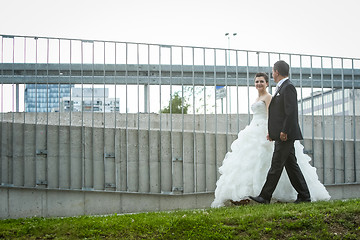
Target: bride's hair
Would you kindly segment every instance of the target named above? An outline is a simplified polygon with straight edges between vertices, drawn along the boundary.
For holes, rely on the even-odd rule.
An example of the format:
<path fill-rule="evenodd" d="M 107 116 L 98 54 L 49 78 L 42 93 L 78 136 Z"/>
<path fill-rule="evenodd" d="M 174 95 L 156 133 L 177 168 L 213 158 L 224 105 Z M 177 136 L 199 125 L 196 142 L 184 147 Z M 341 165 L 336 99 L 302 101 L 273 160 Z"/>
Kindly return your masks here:
<path fill-rule="evenodd" d="M 254 80 L 258 77 L 264 77 L 264 78 L 267 84 L 269 82 L 269 78 L 267 74 L 264 72 L 260 72 L 256 73 L 256 74 L 254 78 Z"/>

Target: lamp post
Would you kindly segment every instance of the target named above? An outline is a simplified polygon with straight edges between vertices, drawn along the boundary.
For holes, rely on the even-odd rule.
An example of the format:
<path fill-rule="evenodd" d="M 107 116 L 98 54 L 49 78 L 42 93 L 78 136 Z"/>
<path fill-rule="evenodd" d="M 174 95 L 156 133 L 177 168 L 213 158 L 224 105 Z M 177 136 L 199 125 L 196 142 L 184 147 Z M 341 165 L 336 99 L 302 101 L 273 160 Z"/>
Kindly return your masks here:
<path fill-rule="evenodd" d="M 227 36 L 228 42 L 228 64 L 226 65 L 230 66 L 230 38 L 233 37 L 237 36 L 237 33 L 231 33 L 233 34 L 227 33 L 225 33 L 226 38 Z M 227 99 L 229 102 L 229 106 L 230 112 L 231 114 L 231 87 L 229 87 L 229 99 Z"/>
<path fill-rule="evenodd" d="M 228 54 L 229 52 L 230 46 L 230 41 L 231 35 L 233 37 L 237 36 L 237 33 L 231 33 L 233 34 L 227 33 L 225 33 L 226 38 L 227 36 L 228 42 Z M 230 55 L 229 53 L 228 55 L 228 65 L 230 65 Z"/>

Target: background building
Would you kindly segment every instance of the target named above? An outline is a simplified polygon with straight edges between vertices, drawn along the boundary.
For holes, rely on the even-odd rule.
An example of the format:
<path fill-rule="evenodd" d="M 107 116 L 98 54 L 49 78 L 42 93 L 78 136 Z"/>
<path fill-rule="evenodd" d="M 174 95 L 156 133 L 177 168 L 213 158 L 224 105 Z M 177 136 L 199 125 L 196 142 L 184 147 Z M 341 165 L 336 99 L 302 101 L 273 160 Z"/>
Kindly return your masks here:
<path fill-rule="evenodd" d="M 334 115 L 343 115 L 343 111 L 345 115 L 353 115 L 355 109 L 355 115 L 360 115 L 360 89 L 335 89 L 323 92 L 323 94 L 320 92 L 314 92 L 311 96 L 298 101 L 298 107 L 300 115 L 301 113 L 301 103 L 304 115 L 312 115 L 312 103 L 313 105 L 314 115 L 322 115 L 322 111 L 326 115 L 332 115 L 334 110 Z"/>
<path fill-rule="evenodd" d="M 64 97 L 69 97 L 72 89 L 73 85 L 49 84 L 25 84 L 25 92 L 24 96 L 25 100 L 25 112 L 55 112 L 59 111 L 59 107 L 60 99 Z"/>
<path fill-rule="evenodd" d="M 80 112 L 82 111 L 87 112 L 110 112 L 119 111 L 119 99 L 111 98 L 108 97 L 109 92 L 108 88 L 72 88 L 71 96 L 64 96 L 61 100 L 61 112 L 67 112 L 71 111 Z"/>

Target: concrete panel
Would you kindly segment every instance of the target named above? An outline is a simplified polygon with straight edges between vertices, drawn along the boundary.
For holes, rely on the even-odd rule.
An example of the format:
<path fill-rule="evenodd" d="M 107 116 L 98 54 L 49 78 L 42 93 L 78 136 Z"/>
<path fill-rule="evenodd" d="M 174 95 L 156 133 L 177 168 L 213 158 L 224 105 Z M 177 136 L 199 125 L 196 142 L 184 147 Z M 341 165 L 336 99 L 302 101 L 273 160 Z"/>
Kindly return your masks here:
<path fill-rule="evenodd" d="M 358 141 L 360 140 L 356 141 L 355 146 L 355 157 L 356 161 L 355 159 L 356 167 L 356 182 L 360 182 L 360 141 Z M 360 137 L 360 134 L 359 135 Z"/>
<path fill-rule="evenodd" d="M 311 158 L 310 164 L 312 165 L 314 164 L 313 159 L 313 153 L 312 155 L 313 148 L 312 143 L 312 139 L 304 139 L 302 142 L 302 144 L 304 147 L 303 151 L 308 154 Z"/>
<path fill-rule="evenodd" d="M 208 193 L 195 194 L 196 198 L 197 208 L 209 208 L 214 199 L 214 193 L 210 193 L 212 192 Z"/>
<path fill-rule="evenodd" d="M 312 157 L 313 157 L 313 166 L 316 168 L 319 179 L 322 183 L 324 180 L 323 170 L 324 164 L 324 160 L 325 162 L 324 155 L 324 151 L 323 142 L 318 140 L 315 140 L 314 143 L 314 150 L 313 148 L 314 154 L 309 156 Z"/>
<path fill-rule="evenodd" d="M 346 199 L 359 198 L 359 188 L 360 190 L 359 184 L 345 184 L 342 186 L 342 190 L 343 194 L 340 198 L 337 199 Z"/>
<path fill-rule="evenodd" d="M 69 128 L 71 133 L 70 136 L 70 149 L 71 153 L 70 158 L 70 188 L 73 189 L 82 189 L 82 155 L 83 151 L 82 142 L 82 129 L 79 127 L 73 127 L 73 126 Z"/>
<path fill-rule="evenodd" d="M 8 162 L 7 157 L 8 153 L 7 138 L 7 133 L 9 124 L 1 122 L 1 133 L 0 137 L 1 141 L 1 146 L 0 150 L 1 152 L 0 173 L 0 183 L 3 184 L 7 184 L 8 182 Z"/>
<path fill-rule="evenodd" d="M 84 214 L 87 215 L 101 215 L 117 213 L 121 213 L 121 194 L 112 192 L 108 193 L 88 192 L 86 192 L 85 194 L 84 192 L 85 209 Z"/>
<path fill-rule="evenodd" d="M 171 133 L 167 131 L 162 131 L 161 133 L 160 131 L 161 151 L 160 159 L 161 187 L 161 192 L 171 192 L 172 190 L 172 148 Z"/>
<path fill-rule="evenodd" d="M 121 153 L 122 155 L 121 148 L 121 133 L 120 129 L 115 129 L 115 168 L 115 172 L 116 176 L 115 177 L 116 191 L 125 191 L 125 189 L 122 189 L 121 186 L 122 181 L 121 180 Z"/>
<path fill-rule="evenodd" d="M 216 159 L 217 169 L 222 166 L 222 163 L 227 152 L 226 139 L 226 135 L 222 134 L 221 135 L 217 134 L 215 138 L 216 142 Z M 219 174 L 218 175 L 219 177 Z"/>
<path fill-rule="evenodd" d="M 355 182 L 355 161 L 354 142 L 347 141 L 346 143 L 345 141 L 345 157 L 344 159 L 346 168 L 345 169 L 345 183 L 350 183 Z"/>
<path fill-rule="evenodd" d="M 138 135 L 138 131 L 136 130 L 132 130 L 128 129 L 127 134 L 127 152 L 128 150 L 127 159 L 127 182 L 128 190 L 132 192 L 137 192 L 139 188 L 139 160 Z"/>
<path fill-rule="evenodd" d="M 143 212 L 150 211 L 159 211 L 160 209 L 159 199 L 161 196 L 157 194 L 154 195 L 150 194 L 134 194 L 128 193 L 126 194 L 122 194 L 121 197 L 121 204 L 122 208 L 121 209 L 123 213 Z"/>
<path fill-rule="evenodd" d="M 128 187 L 127 178 L 127 130 L 125 129 L 121 129 L 117 132 L 119 133 L 120 147 L 120 160 L 119 167 L 120 165 L 119 172 L 120 170 L 119 181 L 119 186 L 122 192 L 123 191 L 127 191 Z"/>
<path fill-rule="evenodd" d="M 4 188 L 0 188 L 0 219 L 4 219 L 9 218 L 11 217 L 9 213 L 8 205 L 9 203 L 8 199 L 9 195 L 8 193 L 8 189 Z"/>
<path fill-rule="evenodd" d="M 335 156 L 334 155 L 335 161 L 335 183 L 343 183 L 345 179 L 344 170 L 344 162 L 345 160 L 343 154 L 343 142 L 341 141 L 336 141 L 335 144 L 334 152 Z"/>
<path fill-rule="evenodd" d="M 232 144 L 237 138 L 238 137 L 237 134 L 228 134 L 227 139 L 226 137 L 227 141 L 227 152 L 231 151 L 231 146 Z"/>
<path fill-rule="evenodd" d="M 105 188 L 108 190 L 112 190 L 112 191 L 116 190 L 116 178 L 115 157 L 115 129 L 111 128 L 112 129 L 104 129 L 105 132 L 104 137 L 104 151 L 105 171 Z"/>
<path fill-rule="evenodd" d="M 48 174 L 47 176 L 48 182 L 47 188 L 58 188 L 59 186 L 59 133 L 59 127 L 50 125 L 48 127 L 47 152 Z"/>
<path fill-rule="evenodd" d="M 145 130 L 140 130 L 139 133 L 139 192 L 150 192 L 150 188 L 149 181 L 150 176 L 149 147 L 149 131 Z"/>
<path fill-rule="evenodd" d="M 39 191 L 35 189 L 30 190 L 28 189 L 23 189 L 19 190 L 9 189 L 8 195 L 9 199 L 9 213 L 12 218 L 33 217 L 38 216 L 44 216 L 44 211 L 47 209 L 44 209 L 44 203 L 46 200 L 46 195 L 44 191 Z"/>
<path fill-rule="evenodd" d="M 325 165 L 325 169 L 324 184 L 333 184 L 335 179 L 334 172 L 335 172 L 333 167 L 334 165 L 333 143 L 333 142 L 334 141 L 325 141 L 324 144 L 325 148 L 324 153 Z"/>
<path fill-rule="evenodd" d="M 331 195 L 331 200 L 340 199 L 342 199 L 343 195 L 343 189 L 338 187 L 339 186 L 333 185 L 328 185 L 327 184 L 326 189 L 329 193 L 330 197 Z"/>
<path fill-rule="evenodd" d="M 24 184 L 24 124 L 14 124 L 13 133 L 14 138 L 13 141 L 13 167 L 12 171 L 13 175 L 13 182 L 15 186 L 23 186 Z"/>
<path fill-rule="evenodd" d="M 160 210 L 162 211 L 169 210 L 188 209 L 195 209 L 198 207 L 196 199 L 196 195 L 184 195 L 180 197 L 178 197 L 175 195 L 170 195 L 168 196 L 161 196 L 160 201 Z"/>
<path fill-rule="evenodd" d="M 182 140 L 183 135 L 182 132 L 173 132 L 172 135 L 172 143 L 173 141 L 172 148 L 173 155 L 172 160 L 172 177 L 173 187 L 172 191 L 175 193 L 182 193 L 183 191 L 183 138 Z"/>
<path fill-rule="evenodd" d="M 59 129 L 59 182 L 59 188 L 68 189 L 70 188 L 70 175 L 71 171 L 70 167 L 71 149 L 70 151 L 71 142 L 70 140 L 71 136 L 70 127 L 68 126 L 60 126 Z"/>
<path fill-rule="evenodd" d="M 184 140 L 183 141 L 184 145 L 183 158 L 183 169 L 184 189 L 184 193 L 193 193 L 195 190 L 194 166 L 194 136 L 192 132 L 185 132 L 183 136 Z"/>
<path fill-rule="evenodd" d="M 35 153 L 36 155 L 35 135 L 36 129 L 35 125 L 27 124 L 24 129 L 25 129 L 24 136 L 24 152 L 25 150 L 24 167 L 25 171 L 24 172 L 24 186 L 27 187 L 34 187 L 36 184 L 36 162 Z"/>
<path fill-rule="evenodd" d="M 326 188 L 328 191 L 330 195 L 332 200 L 347 199 L 355 198 L 359 198 L 359 184 L 338 184 L 334 185 L 327 185 Z"/>
<path fill-rule="evenodd" d="M 138 166 L 139 166 L 138 162 L 135 162 L 131 161 L 133 162 L 128 162 L 127 167 L 128 167 L 127 174 L 128 178 L 127 179 L 128 187 L 128 191 L 131 192 L 138 192 L 139 188 L 139 170 Z"/>
<path fill-rule="evenodd" d="M 3 172 L 3 165 L 2 167 L 3 161 L 3 148 L 7 146 L 3 146 L 3 123 L 1 120 L 0 125 L 0 184 L 3 183 L 3 178 L 2 180 Z"/>
<path fill-rule="evenodd" d="M 206 186 L 206 190 L 209 191 L 215 191 L 216 184 L 217 178 L 217 174 L 218 170 L 216 164 L 216 151 L 215 138 L 215 134 L 211 134 L 207 133 L 205 137 L 206 137 Z"/>
<path fill-rule="evenodd" d="M 35 160 L 36 162 L 36 185 L 43 188 L 47 187 L 47 130 L 46 125 L 41 125 L 37 124 L 39 125 L 35 125 L 36 137 L 36 144 L 35 142 L 36 150 Z"/>
<path fill-rule="evenodd" d="M 9 136 L 11 136 L 11 130 L 12 132 L 11 124 L 9 123 L 2 123 L 2 127 L 1 146 L 1 184 L 9 185 L 12 184 L 12 175 L 11 177 L 12 169 L 12 145 L 10 140 L 9 142 Z"/>
<path fill-rule="evenodd" d="M 84 215 L 85 213 L 85 195 L 84 197 L 85 192 L 75 191 L 64 191 L 58 190 L 60 191 L 46 191 L 47 199 L 46 197 L 47 203 L 47 217 L 53 216 L 62 217 L 68 217 Z"/>
<path fill-rule="evenodd" d="M 86 189 L 94 189 L 94 158 L 93 153 L 94 155 L 93 146 L 93 128 L 85 127 L 84 130 L 84 160 L 83 165 L 84 171 L 83 188 Z"/>
<path fill-rule="evenodd" d="M 104 129 L 102 128 L 93 128 L 93 144 L 91 149 L 87 149 L 86 151 L 92 151 L 93 153 L 93 169 L 94 173 L 93 178 L 93 186 L 95 190 L 104 190 L 105 188 L 105 174 L 104 169 L 105 171 L 104 152 Z"/>
<path fill-rule="evenodd" d="M 207 146 L 205 144 L 205 135 L 202 133 L 196 133 L 195 136 L 195 159 L 196 165 L 195 163 L 196 181 L 196 191 L 199 192 L 205 192 L 206 190 L 206 164 L 205 166 L 206 160 L 206 150 Z"/>
<path fill-rule="evenodd" d="M 13 141 L 14 128 L 13 124 L 9 124 L 8 128 L 6 129 L 8 130 L 7 133 L 7 157 L 6 155 L 7 161 L 7 166 L 8 170 L 7 174 L 8 178 L 8 182 L 7 183 L 11 185 L 14 184 L 14 161 L 13 157 L 14 151 L 14 146 L 15 148 Z"/>
<path fill-rule="evenodd" d="M 160 179 L 160 131 L 153 130 L 149 132 L 149 138 L 150 140 L 149 145 L 150 157 L 149 155 L 150 167 L 150 173 L 149 171 L 150 177 L 149 175 L 150 181 L 150 192 L 153 193 L 159 193 L 161 192 Z"/>
<path fill-rule="evenodd" d="M 116 177 L 115 158 L 113 157 L 105 157 L 105 189 L 108 190 L 115 191 L 116 189 Z"/>

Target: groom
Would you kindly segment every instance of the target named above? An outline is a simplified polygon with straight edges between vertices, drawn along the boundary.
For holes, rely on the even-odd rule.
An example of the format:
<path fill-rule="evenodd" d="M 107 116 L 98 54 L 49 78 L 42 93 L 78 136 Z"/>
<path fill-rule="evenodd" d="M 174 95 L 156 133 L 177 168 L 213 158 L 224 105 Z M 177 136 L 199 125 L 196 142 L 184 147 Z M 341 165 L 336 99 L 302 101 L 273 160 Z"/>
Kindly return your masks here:
<path fill-rule="evenodd" d="M 271 141 L 275 140 L 275 146 L 270 169 L 269 169 L 266 181 L 259 196 L 256 197 L 248 196 L 253 200 L 259 203 L 266 204 L 270 202 L 273 193 L 276 187 L 284 167 L 285 168 L 292 185 L 298 193 L 295 203 L 306 202 L 311 202 L 310 195 L 306 182 L 300 169 L 297 163 L 293 141 L 303 139 L 298 122 L 298 112 L 297 93 L 295 88 L 288 78 L 289 72 L 289 65 L 284 61 L 280 60 L 274 64 L 272 72 L 274 80 L 277 84 L 275 93 L 270 103 L 268 111 L 268 134 L 267 139 Z"/>

